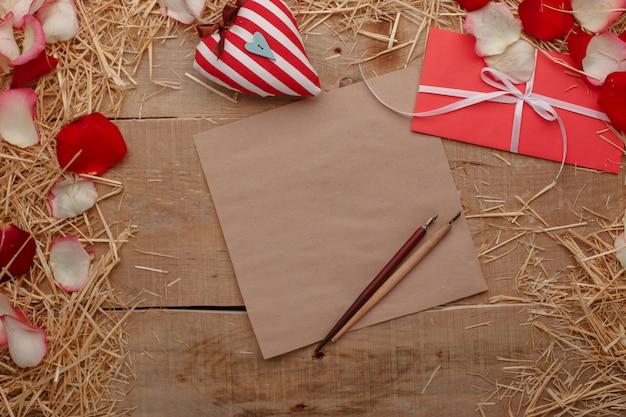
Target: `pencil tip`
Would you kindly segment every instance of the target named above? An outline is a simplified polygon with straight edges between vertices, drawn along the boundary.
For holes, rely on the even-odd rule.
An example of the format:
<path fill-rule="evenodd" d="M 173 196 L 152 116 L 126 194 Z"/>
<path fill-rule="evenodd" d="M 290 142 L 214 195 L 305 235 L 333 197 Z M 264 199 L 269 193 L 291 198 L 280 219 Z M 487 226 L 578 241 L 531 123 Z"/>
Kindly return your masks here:
<path fill-rule="evenodd" d="M 461 216 L 462 212 L 463 211 L 459 211 L 448 223 L 448 225 L 450 225 Z"/>

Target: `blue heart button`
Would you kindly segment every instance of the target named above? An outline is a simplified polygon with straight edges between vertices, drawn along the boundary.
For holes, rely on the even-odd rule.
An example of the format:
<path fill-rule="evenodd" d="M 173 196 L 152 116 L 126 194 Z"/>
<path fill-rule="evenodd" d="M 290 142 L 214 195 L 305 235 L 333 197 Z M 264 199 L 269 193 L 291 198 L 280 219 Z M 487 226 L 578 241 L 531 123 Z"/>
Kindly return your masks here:
<path fill-rule="evenodd" d="M 254 32 L 252 41 L 245 44 L 245 49 L 249 52 L 253 54 L 261 56 L 275 61 L 275 57 L 264 36 L 259 32 Z"/>

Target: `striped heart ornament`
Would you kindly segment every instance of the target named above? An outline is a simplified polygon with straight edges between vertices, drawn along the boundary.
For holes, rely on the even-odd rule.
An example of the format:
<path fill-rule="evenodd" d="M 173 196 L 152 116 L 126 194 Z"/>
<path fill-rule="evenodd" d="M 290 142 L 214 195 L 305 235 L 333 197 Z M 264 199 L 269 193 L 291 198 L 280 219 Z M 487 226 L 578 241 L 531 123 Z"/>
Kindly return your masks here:
<path fill-rule="evenodd" d="M 247 94 L 262 96 L 288 95 L 295 96 L 317 96 L 321 91 L 318 75 L 307 57 L 295 18 L 287 5 L 281 0 L 237 0 L 237 3 L 227 3 L 223 15 L 223 21 L 218 23 L 198 28 L 202 38 L 196 49 L 194 68 L 208 79 L 224 87 Z"/>

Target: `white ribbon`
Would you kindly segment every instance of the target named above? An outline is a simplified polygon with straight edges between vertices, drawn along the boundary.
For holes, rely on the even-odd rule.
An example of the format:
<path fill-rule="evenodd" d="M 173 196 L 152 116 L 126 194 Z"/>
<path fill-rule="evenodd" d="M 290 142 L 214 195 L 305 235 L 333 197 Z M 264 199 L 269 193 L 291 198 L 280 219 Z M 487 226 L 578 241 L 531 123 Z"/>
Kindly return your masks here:
<path fill-rule="evenodd" d="M 464 99 L 433 110 L 415 113 L 404 112 L 395 109 L 383 102 L 367 82 L 359 65 L 366 86 L 378 101 L 391 110 L 400 114 L 412 117 L 428 117 L 448 113 L 486 101 L 515 105 L 511 139 L 510 151 L 516 153 L 518 152 L 524 103 L 528 104 L 539 116 L 546 120 L 557 122 L 561 132 L 563 148 L 561 164 L 555 180 L 559 177 L 563 169 L 567 153 L 567 136 L 564 124 L 554 108 L 558 108 L 601 120 L 608 121 L 608 117 L 604 113 L 542 95 L 533 93 L 534 73 L 531 78 L 526 84 L 525 93 L 519 89 L 502 73 L 490 67 L 486 67 L 481 70 L 481 80 L 497 90 L 492 92 L 481 92 L 432 86 L 419 86 L 418 92 L 463 98 Z"/>

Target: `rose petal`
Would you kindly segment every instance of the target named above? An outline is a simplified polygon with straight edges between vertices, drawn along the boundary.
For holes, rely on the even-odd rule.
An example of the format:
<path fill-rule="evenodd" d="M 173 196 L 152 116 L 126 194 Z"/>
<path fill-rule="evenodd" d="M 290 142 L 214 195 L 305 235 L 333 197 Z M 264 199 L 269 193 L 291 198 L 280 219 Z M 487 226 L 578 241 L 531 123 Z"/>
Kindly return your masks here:
<path fill-rule="evenodd" d="M 71 178 L 59 182 L 52 188 L 49 200 L 52 216 L 61 219 L 71 218 L 81 214 L 95 205 L 98 196 L 95 184 L 90 180 L 82 178 Z"/>
<path fill-rule="evenodd" d="M 36 243 L 29 233 L 12 224 L 0 223 L 0 270 L 7 268 L 8 276 L 0 272 L 0 282 L 6 281 L 13 277 L 19 276 L 28 273 L 32 264 L 36 249 Z"/>
<path fill-rule="evenodd" d="M 26 321 L 24 314 L 19 310 L 13 307 L 7 295 L 0 291 L 0 316 L 7 315 L 11 316 L 21 321 Z M 3 325 L 0 319 L 0 345 L 4 345 L 8 343 L 7 342 L 6 332 Z"/>
<path fill-rule="evenodd" d="M 574 25 L 574 19 L 571 13 L 571 5 L 569 1 L 563 0 L 524 0 L 519 4 L 518 13 L 525 33 L 540 40 L 552 40 L 564 36 L 571 30 Z"/>
<path fill-rule="evenodd" d="M 89 277 L 89 272 L 92 256 L 83 247 L 77 238 L 73 236 L 61 237 L 54 239 L 50 251 L 50 265 L 55 281 L 65 290 L 69 292 L 76 292 L 83 288 Z"/>
<path fill-rule="evenodd" d="M 512 14 L 506 3 L 494 2 L 490 2 L 489 4 L 478 10 L 467 13 L 464 27 L 467 32 L 475 36 L 476 40 L 475 50 L 477 55 L 482 56 L 496 55 L 504 52 L 508 46 L 515 42 L 520 38 L 521 30 L 521 24 Z"/>
<path fill-rule="evenodd" d="M 469 12 L 472 11 L 477 10 L 483 7 L 488 4 L 491 0 L 457 0 L 457 3 L 467 11 Z"/>
<path fill-rule="evenodd" d="M 609 74 L 602 86 L 598 101 L 600 107 L 610 120 L 614 128 L 626 132 L 626 72 L 617 72 Z"/>
<path fill-rule="evenodd" d="M 609 74 L 615 72 L 626 71 L 626 43 L 620 39 L 612 32 L 607 32 L 594 36 L 589 42 L 586 55 L 582 62 L 583 70 L 588 76 L 589 82 L 594 85 L 601 85 Z"/>
<path fill-rule="evenodd" d="M 38 11 L 36 15 L 41 22 L 46 41 L 48 43 L 54 43 L 60 41 L 66 41 L 71 39 L 79 32 L 79 26 L 76 6 L 72 0 L 53 0 L 44 4 Z"/>
<path fill-rule="evenodd" d="M 575 26 L 572 30 L 568 36 L 568 49 L 571 57 L 576 63 L 578 67 L 582 69 L 582 61 L 585 57 L 588 45 L 593 35 L 585 32 L 579 26 Z"/>
<path fill-rule="evenodd" d="M 14 14 L 14 19 L 13 24 L 14 28 L 22 28 L 24 21 L 24 16 L 28 14 L 33 15 L 43 4 L 47 0 L 11 0 L 13 4 L 10 5 L 10 9 Z"/>
<path fill-rule="evenodd" d="M 34 106 L 37 100 L 37 96 L 33 90 L 29 88 L 17 88 L 0 92 L 0 137 L 14 145 L 23 148 L 37 144 L 39 141 L 37 130 L 34 122 L 35 112 Z"/>
<path fill-rule="evenodd" d="M 39 365 L 47 353 L 45 330 L 19 320 L 9 315 L 2 315 L 0 319 L 5 327 L 10 355 L 14 363 L 20 367 L 33 367 Z"/>
<path fill-rule="evenodd" d="M 160 11 L 163 16 L 167 16 L 185 24 L 192 24 L 195 20 L 201 16 L 205 6 L 205 0 L 159 0 Z"/>
<path fill-rule="evenodd" d="M 82 117 L 63 127 L 57 136 L 57 158 L 60 166 L 70 171 L 95 175 L 100 175 L 122 159 L 128 150 L 118 127 L 100 113 L 93 113 Z"/>
<path fill-rule="evenodd" d="M 488 66 L 497 70 L 505 74 L 513 83 L 524 83 L 530 80 L 535 67 L 535 59 L 536 55 L 534 46 L 525 41 L 520 39 L 508 47 L 502 54 L 486 57 L 484 59 Z"/>
<path fill-rule="evenodd" d="M 10 66 L 22 65 L 31 61 L 41 54 L 45 48 L 46 42 L 43 30 L 40 22 L 31 15 L 24 15 L 24 38 L 22 44 L 22 53 L 17 58 L 10 62 Z"/>
<path fill-rule="evenodd" d="M 624 232 L 618 235 L 614 242 L 614 247 L 616 250 L 616 255 L 621 264 L 624 269 L 626 269 L 626 233 Z"/>
<path fill-rule="evenodd" d="M 575 19 L 579 22 L 580 26 L 592 32 L 597 33 L 604 31 L 607 27 L 621 15 L 622 11 L 626 6 L 626 0 L 572 0 L 571 3 Z"/>
<path fill-rule="evenodd" d="M 22 65 L 18 65 L 14 67 L 11 81 L 10 88 L 14 88 L 21 87 L 33 81 L 55 69 L 58 64 L 58 60 L 56 58 L 47 55 L 42 51 L 36 58 L 27 63 Z"/>
<path fill-rule="evenodd" d="M 14 28 L 20 28 L 23 23 L 23 16 L 28 13 L 29 6 L 32 0 L 2 0 L 0 7 L 0 15 L 4 15 L 12 12 L 13 18 L 13 23 Z"/>
<path fill-rule="evenodd" d="M 20 55 L 20 50 L 14 36 L 13 25 L 14 18 L 12 12 L 9 12 L 5 17 L 2 23 L 0 23 L 0 71 L 7 74 L 10 70 L 9 63 Z"/>

